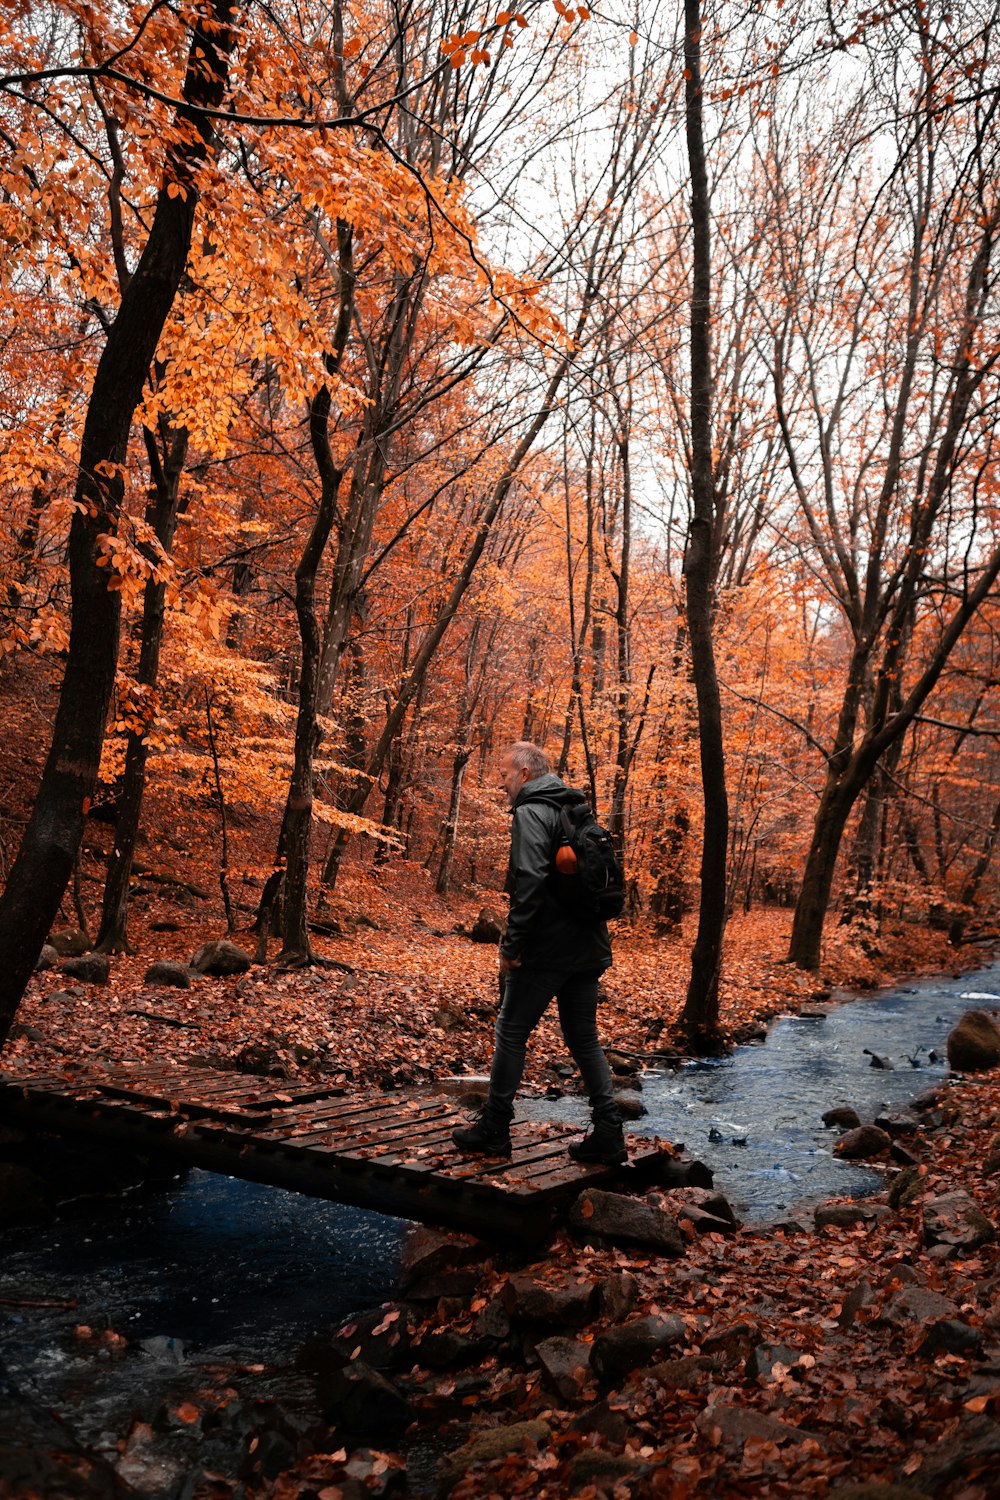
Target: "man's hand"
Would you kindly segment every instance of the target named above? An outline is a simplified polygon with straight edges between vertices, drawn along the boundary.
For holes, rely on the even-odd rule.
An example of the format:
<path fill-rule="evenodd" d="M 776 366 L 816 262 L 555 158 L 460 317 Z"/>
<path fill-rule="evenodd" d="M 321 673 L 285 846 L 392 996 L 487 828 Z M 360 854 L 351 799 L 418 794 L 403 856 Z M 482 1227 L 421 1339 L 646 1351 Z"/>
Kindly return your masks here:
<path fill-rule="evenodd" d="M 500 973 L 506 977 L 515 969 L 519 968 L 521 964 L 520 958 L 514 958 L 512 959 L 501 953 L 499 957 L 499 961 Z"/>

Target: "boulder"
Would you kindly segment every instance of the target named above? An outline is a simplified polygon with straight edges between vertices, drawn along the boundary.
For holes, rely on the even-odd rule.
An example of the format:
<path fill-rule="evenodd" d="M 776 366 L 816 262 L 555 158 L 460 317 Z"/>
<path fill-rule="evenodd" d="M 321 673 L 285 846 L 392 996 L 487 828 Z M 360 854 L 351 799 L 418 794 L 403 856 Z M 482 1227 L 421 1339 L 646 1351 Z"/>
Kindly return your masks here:
<path fill-rule="evenodd" d="M 923 1205 L 923 1239 L 925 1247 L 945 1246 L 954 1254 L 969 1253 L 996 1239 L 996 1229 L 968 1193 L 960 1190 L 926 1199 Z"/>
<path fill-rule="evenodd" d="M 587 1449 L 575 1455 L 570 1464 L 568 1474 L 571 1493 L 585 1490 L 591 1494 L 595 1491 L 606 1494 L 611 1492 L 620 1493 L 618 1486 L 625 1484 L 631 1479 L 643 1479 L 651 1473 L 651 1466 L 636 1454 L 614 1453 L 607 1450 Z"/>
<path fill-rule="evenodd" d="M 641 1069 L 641 1064 L 633 1058 L 626 1054 L 609 1048 L 604 1051 L 610 1069 L 613 1074 L 623 1077 L 631 1077 L 638 1074 Z"/>
<path fill-rule="evenodd" d="M 843 1299 L 837 1322 L 845 1329 L 853 1324 L 861 1311 L 873 1305 L 875 1301 L 875 1291 L 871 1283 L 866 1280 L 860 1280 Z"/>
<path fill-rule="evenodd" d="M 718 1371 L 721 1365 L 719 1358 L 703 1354 L 696 1356 L 682 1356 L 658 1362 L 648 1367 L 645 1374 L 667 1390 L 693 1390 L 707 1380 L 710 1375 Z"/>
<path fill-rule="evenodd" d="M 552 1434 L 549 1425 L 541 1420 L 528 1420 L 490 1429 L 444 1457 L 439 1463 L 438 1474 L 439 1493 L 446 1495 L 475 1464 L 489 1462 L 519 1451 L 527 1444 L 536 1445 L 545 1441 Z"/>
<path fill-rule="evenodd" d="M 502 936 L 503 924 L 503 919 L 495 910 L 483 907 L 468 934 L 472 942 L 498 944 Z"/>
<path fill-rule="evenodd" d="M 60 955 L 58 950 L 49 943 L 45 943 L 42 948 L 35 965 L 35 972 L 43 972 L 54 967 L 59 961 Z"/>
<path fill-rule="evenodd" d="M 750 1353 L 745 1364 L 745 1373 L 749 1379 L 769 1381 L 773 1378 L 775 1367 L 780 1366 L 787 1370 L 793 1368 L 798 1362 L 800 1352 L 781 1344 L 762 1344 L 757 1345 Z"/>
<path fill-rule="evenodd" d="M 157 960 L 149 966 L 144 976 L 144 983 L 161 987 L 169 987 L 188 989 L 191 985 L 191 973 L 188 966 L 179 962 L 168 960 Z"/>
<path fill-rule="evenodd" d="M 620 1322 L 633 1311 L 639 1293 L 639 1285 L 635 1276 L 627 1272 L 613 1272 L 602 1278 L 597 1285 L 597 1309 L 600 1317 L 612 1322 Z"/>
<path fill-rule="evenodd" d="M 863 1207 L 852 1203 L 826 1203 L 817 1206 L 814 1212 L 814 1222 L 817 1229 L 828 1227 L 850 1227 L 864 1221 L 869 1216 Z"/>
<path fill-rule="evenodd" d="M 597 1290 L 595 1282 L 588 1280 L 551 1285 L 532 1275 L 523 1273 L 510 1275 L 501 1292 L 506 1310 L 511 1317 L 529 1322 L 579 1327 L 588 1321 Z"/>
<path fill-rule="evenodd" d="M 448 1325 L 426 1332 L 413 1349 L 414 1358 L 421 1364 L 432 1370 L 445 1370 L 464 1369 L 479 1364 L 496 1350 L 496 1340 L 490 1336 L 461 1333 Z"/>
<path fill-rule="evenodd" d="M 475 1266 L 483 1269 L 484 1251 L 481 1242 L 471 1235 L 441 1230 L 425 1226 L 416 1226 L 408 1233 L 402 1247 L 401 1260 L 401 1283 L 403 1291 L 409 1294 L 410 1287 L 415 1283 L 459 1267 Z"/>
<path fill-rule="evenodd" d="M 896 1292 L 888 1302 L 882 1315 L 884 1321 L 902 1327 L 911 1324 L 951 1319 L 957 1317 L 958 1309 L 949 1299 L 932 1289 L 915 1285 L 909 1285 Z"/>
<path fill-rule="evenodd" d="M 595 1189 L 587 1189 L 573 1204 L 569 1217 L 571 1227 L 584 1236 L 615 1244 L 640 1245 L 667 1256 L 680 1257 L 684 1252 L 684 1243 L 675 1219 L 661 1208 L 645 1201 Z"/>
<path fill-rule="evenodd" d="M 388 1303 L 367 1311 L 337 1329 L 328 1342 L 334 1359 L 344 1365 L 357 1359 L 379 1373 L 411 1364 L 411 1347 L 417 1326 L 415 1311 L 403 1303 Z"/>
<path fill-rule="evenodd" d="M 746 1321 L 741 1321 L 726 1327 L 711 1331 L 701 1341 L 703 1355 L 717 1357 L 725 1363 L 739 1358 L 746 1358 L 759 1337 L 759 1331 L 755 1325 Z"/>
<path fill-rule="evenodd" d="M 728 1449 L 740 1449 L 748 1438 L 757 1438 L 778 1444 L 784 1441 L 799 1443 L 808 1438 L 816 1439 L 816 1435 L 754 1409 L 717 1402 L 703 1410 L 696 1420 L 696 1427 L 712 1441 L 719 1441 Z"/>
<path fill-rule="evenodd" d="M 891 1209 L 897 1210 L 910 1206 L 923 1194 L 925 1183 L 925 1175 L 917 1164 L 906 1165 L 891 1183 L 888 1192 L 888 1204 Z"/>
<path fill-rule="evenodd" d="M 325 1418 L 342 1434 L 351 1440 L 376 1442 L 387 1446 L 401 1434 L 411 1419 L 411 1407 L 399 1390 L 381 1374 L 358 1360 L 329 1375 L 317 1383 L 317 1397 Z"/>
<path fill-rule="evenodd" d="M 651 1314 L 616 1326 L 599 1335 L 594 1342 L 590 1361 L 603 1379 L 613 1384 L 639 1366 L 647 1364 L 651 1358 L 685 1339 L 687 1330 L 684 1321 L 676 1314 Z"/>
<path fill-rule="evenodd" d="M 822 1118 L 823 1125 L 828 1128 L 837 1127 L 843 1130 L 857 1129 L 861 1124 L 860 1116 L 852 1107 L 835 1107 L 825 1112 Z"/>
<path fill-rule="evenodd" d="M 110 975 L 110 961 L 106 955 L 98 953 L 89 953 L 82 956 L 69 958 L 63 961 L 60 967 L 63 975 L 85 984 L 103 985 L 108 982 Z"/>
<path fill-rule="evenodd" d="M 87 935 L 78 929 L 62 929 L 49 934 L 49 944 L 62 957 L 80 956 L 86 953 L 90 948 L 91 944 Z"/>
<path fill-rule="evenodd" d="M 904 1111 L 897 1114 L 881 1114 L 877 1116 L 874 1122 L 877 1127 L 885 1131 L 894 1141 L 900 1138 L 913 1136 L 923 1130 L 923 1123 L 915 1116 Z"/>
<path fill-rule="evenodd" d="M 993 1016 L 982 1010 L 973 1010 L 966 1013 L 947 1036 L 947 1056 L 950 1067 L 955 1071 L 968 1072 L 986 1071 L 1000 1066 L 1000 1028 Z"/>
<path fill-rule="evenodd" d="M 884 1154 L 889 1150 L 891 1143 L 889 1135 L 884 1131 L 873 1125 L 864 1125 L 848 1131 L 834 1144 L 834 1154 L 848 1160 L 858 1160 L 867 1159 Z"/>
<path fill-rule="evenodd" d="M 641 1118 L 647 1114 L 647 1110 L 639 1093 L 629 1089 L 617 1089 L 614 1094 L 615 1103 L 623 1120 L 635 1120 Z"/>
<path fill-rule="evenodd" d="M 930 1325 L 917 1353 L 931 1358 L 940 1353 L 949 1354 L 967 1358 L 979 1355 L 983 1349 L 985 1338 L 983 1331 L 958 1319 L 942 1319 Z"/>
<path fill-rule="evenodd" d="M 540 1341 L 535 1348 L 535 1352 L 547 1380 L 564 1401 L 571 1402 L 578 1400 L 591 1377 L 591 1345 L 582 1341 L 562 1336 L 556 1336 Z"/>
<path fill-rule="evenodd" d="M 692 1187 L 672 1192 L 667 1200 L 659 1200 L 658 1205 L 672 1210 L 679 1220 L 686 1221 L 697 1234 L 718 1233 L 731 1236 L 739 1226 L 739 1222 L 728 1200 L 723 1194 L 710 1190 Z M 656 1195 L 651 1194 L 652 1201 L 657 1201 Z"/>
<path fill-rule="evenodd" d="M 251 967 L 252 958 L 244 949 L 226 939 L 218 939 L 202 944 L 191 958 L 191 967 L 203 974 L 221 977 L 226 977 L 245 973 Z"/>

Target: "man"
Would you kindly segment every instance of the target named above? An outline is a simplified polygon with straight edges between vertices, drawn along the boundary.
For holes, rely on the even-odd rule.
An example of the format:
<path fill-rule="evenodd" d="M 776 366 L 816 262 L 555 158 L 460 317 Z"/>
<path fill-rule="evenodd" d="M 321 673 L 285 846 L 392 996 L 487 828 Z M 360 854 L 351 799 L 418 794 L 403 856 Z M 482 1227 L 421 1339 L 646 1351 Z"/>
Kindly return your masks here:
<path fill-rule="evenodd" d="M 504 996 L 496 1026 L 496 1042 L 487 1100 L 473 1123 L 452 1133 L 455 1144 L 468 1154 L 510 1155 L 514 1097 L 523 1073 L 527 1040 L 555 995 L 563 1035 L 582 1076 L 592 1109 L 593 1130 L 570 1148 L 570 1155 L 583 1162 L 621 1163 L 627 1160 L 620 1113 L 614 1100 L 611 1074 L 596 1031 L 598 978 L 613 963 L 606 922 L 582 917 L 559 897 L 554 876 L 554 860 L 561 823 L 559 803 L 579 798 L 552 772 L 547 756 L 539 746 L 523 741 L 510 746 L 501 763 L 502 782 L 513 816 L 508 888 L 511 898 L 508 922 L 500 946 L 500 967 L 504 982 Z"/>

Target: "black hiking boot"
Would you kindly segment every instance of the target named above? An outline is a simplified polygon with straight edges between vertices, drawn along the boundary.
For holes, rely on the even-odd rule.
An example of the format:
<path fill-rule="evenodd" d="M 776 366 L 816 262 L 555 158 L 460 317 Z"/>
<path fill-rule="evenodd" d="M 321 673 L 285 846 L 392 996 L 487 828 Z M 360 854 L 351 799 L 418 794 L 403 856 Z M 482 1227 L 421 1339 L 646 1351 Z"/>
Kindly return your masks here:
<path fill-rule="evenodd" d="M 459 1150 L 467 1154 L 510 1156 L 512 1150 L 509 1123 L 499 1119 L 485 1106 L 478 1111 L 469 1125 L 455 1130 L 452 1134 L 453 1142 Z"/>
<path fill-rule="evenodd" d="M 628 1158 L 621 1122 L 595 1121 L 592 1129 L 583 1140 L 575 1143 L 568 1148 L 569 1154 L 574 1160 L 583 1163 L 597 1163 L 610 1165 L 624 1164 Z"/>

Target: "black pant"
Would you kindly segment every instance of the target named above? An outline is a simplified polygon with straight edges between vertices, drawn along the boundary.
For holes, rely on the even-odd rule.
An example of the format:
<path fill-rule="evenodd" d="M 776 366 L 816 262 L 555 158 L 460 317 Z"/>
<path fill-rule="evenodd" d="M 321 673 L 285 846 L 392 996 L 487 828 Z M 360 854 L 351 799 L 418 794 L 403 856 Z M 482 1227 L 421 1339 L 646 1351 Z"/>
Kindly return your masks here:
<path fill-rule="evenodd" d="M 596 1030 L 597 991 L 601 970 L 567 974 L 560 970 L 514 969 L 507 977 L 504 997 L 496 1025 L 496 1046 L 492 1064 L 488 1107 L 497 1116 L 508 1122 L 513 1116 L 513 1101 L 524 1071 L 527 1040 L 555 995 L 557 999 L 561 1032 L 580 1071 L 590 1102 L 594 1118 L 616 1123 L 621 1119 L 614 1099 L 611 1074 Z"/>

